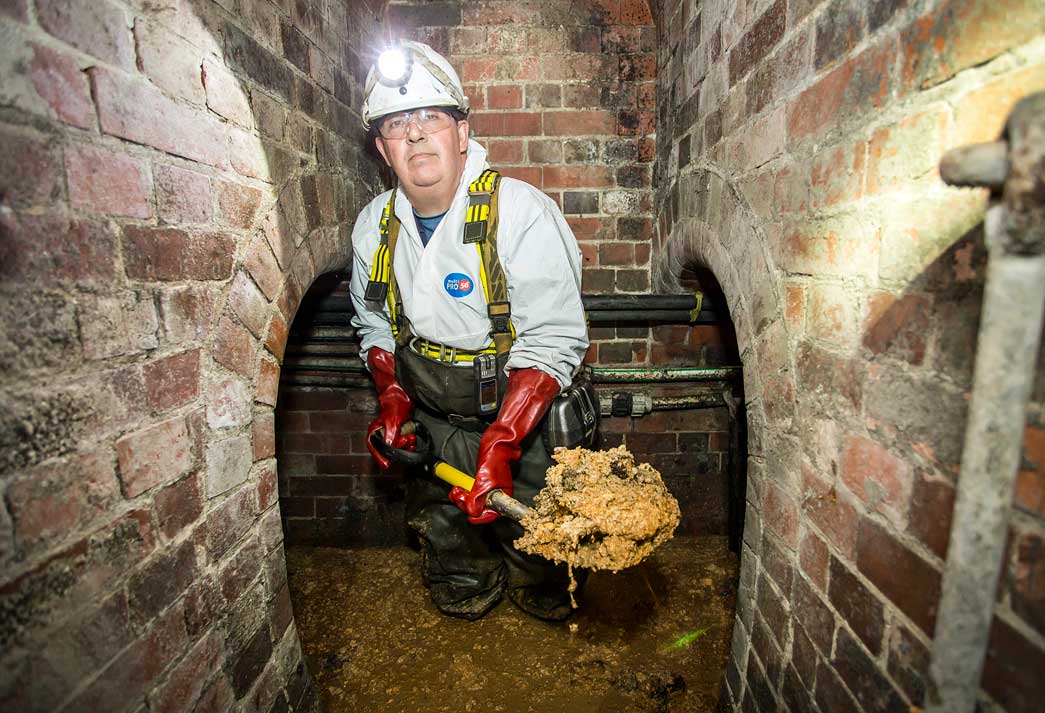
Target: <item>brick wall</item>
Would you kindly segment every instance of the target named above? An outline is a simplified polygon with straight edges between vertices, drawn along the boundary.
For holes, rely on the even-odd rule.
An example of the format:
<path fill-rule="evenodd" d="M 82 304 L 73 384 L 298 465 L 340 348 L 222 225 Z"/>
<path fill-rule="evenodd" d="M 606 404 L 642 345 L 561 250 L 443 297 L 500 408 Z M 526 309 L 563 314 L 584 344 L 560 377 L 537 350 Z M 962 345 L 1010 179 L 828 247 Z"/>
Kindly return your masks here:
<path fill-rule="evenodd" d="M 0 9 L 0 304 L 0 388 L 5 406 L 0 429 L 0 668 L 0 709 L 21 711 L 190 710 L 311 710 L 315 698 L 302 659 L 288 594 L 277 496 L 273 409 L 287 327 L 314 276 L 348 262 L 348 231 L 357 209 L 379 188 L 374 167 L 365 155 L 358 113 L 360 53 L 379 15 L 364 3 L 249 0 L 16 0 Z"/>
<path fill-rule="evenodd" d="M 947 148 L 996 138 L 1010 108 L 1020 96 L 1045 89 L 1045 51 L 1040 32 L 1045 16 L 1040 3 L 939 0 L 874 2 L 856 0 L 664 1 L 658 8 L 658 41 L 655 284 L 670 290 L 687 265 L 711 269 L 726 292 L 744 366 L 750 443 L 748 507 L 739 610 L 724 696 L 734 710 L 902 710 L 925 704 L 928 654 L 944 563 L 965 421 L 985 267 L 982 221 L 987 199 L 985 192 L 945 188 L 935 168 Z M 981 695 L 984 710 L 1029 711 L 1040 708 L 1045 648 L 1042 542 L 1042 397 L 1041 379 L 1028 415 L 1024 456 Z"/>

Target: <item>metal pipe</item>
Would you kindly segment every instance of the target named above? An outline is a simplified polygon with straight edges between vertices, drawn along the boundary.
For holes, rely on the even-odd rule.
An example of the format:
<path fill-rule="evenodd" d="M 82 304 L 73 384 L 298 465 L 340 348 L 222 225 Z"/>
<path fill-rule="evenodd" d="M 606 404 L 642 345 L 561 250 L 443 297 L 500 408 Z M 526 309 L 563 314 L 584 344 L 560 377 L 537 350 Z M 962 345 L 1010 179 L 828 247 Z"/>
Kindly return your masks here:
<path fill-rule="evenodd" d="M 680 367 L 658 368 L 614 368 L 590 367 L 592 383 L 639 383 L 734 380 L 740 377 L 742 373 L 741 367 L 729 366 L 731 367 Z"/>
<path fill-rule="evenodd" d="M 988 264 L 972 391 L 948 552 L 931 654 L 928 713 L 971 713 L 975 708 L 995 602 L 1023 436 L 1026 407 L 1033 383 L 1045 308 L 1045 200 L 1040 167 L 1045 164 L 1045 92 L 1019 101 L 1007 123 L 1010 173 L 1005 183 L 1003 202 L 990 207 L 985 222 Z M 985 174 L 981 183 L 988 184 L 994 177 Z"/>
<path fill-rule="evenodd" d="M 586 312 L 588 324 L 597 324 L 623 322 L 653 322 L 679 324 L 714 324 L 719 322 L 720 318 L 716 313 L 706 310 L 695 314 L 686 310 L 661 310 L 590 310 Z"/>
<path fill-rule="evenodd" d="M 582 295 L 582 300 L 585 310 L 682 310 L 691 311 L 698 307 L 707 310 L 714 310 L 716 306 L 712 299 L 701 293 L 682 295 Z"/>
<path fill-rule="evenodd" d="M 679 396 L 652 396 L 647 393 L 624 392 L 610 393 L 601 390 L 598 395 L 601 416 L 640 417 L 657 410 L 677 410 L 716 407 L 724 406 L 726 402 L 724 394 L 720 392 L 709 392 Z"/>

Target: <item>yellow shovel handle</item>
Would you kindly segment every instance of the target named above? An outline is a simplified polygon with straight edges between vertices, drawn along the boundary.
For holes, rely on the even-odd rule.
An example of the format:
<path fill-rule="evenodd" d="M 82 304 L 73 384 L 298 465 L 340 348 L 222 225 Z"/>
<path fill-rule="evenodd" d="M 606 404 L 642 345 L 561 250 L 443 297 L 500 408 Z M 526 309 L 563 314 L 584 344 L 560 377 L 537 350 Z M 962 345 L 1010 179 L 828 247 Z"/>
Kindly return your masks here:
<path fill-rule="evenodd" d="M 516 500 L 499 489 L 495 489 L 490 492 L 487 498 L 487 504 L 493 510 L 514 520 L 519 521 L 530 512 L 530 508 Z M 466 490 L 471 491 L 475 479 L 444 461 L 437 461 L 432 469 L 435 476 L 451 485 L 458 486 Z"/>
<path fill-rule="evenodd" d="M 440 460 L 435 466 L 433 470 L 435 475 L 442 480 L 454 486 L 460 487 L 469 492 L 474 484 L 474 478 L 445 462 Z"/>

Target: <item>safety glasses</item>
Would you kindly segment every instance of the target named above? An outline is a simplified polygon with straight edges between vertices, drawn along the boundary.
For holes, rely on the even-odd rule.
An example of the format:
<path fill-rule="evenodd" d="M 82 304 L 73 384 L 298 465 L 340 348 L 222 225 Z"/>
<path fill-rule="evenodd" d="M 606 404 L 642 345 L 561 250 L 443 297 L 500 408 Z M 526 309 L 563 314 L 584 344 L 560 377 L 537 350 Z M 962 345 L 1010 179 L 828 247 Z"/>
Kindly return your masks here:
<path fill-rule="evenodd" d="M 432 108 L 419 109 L 401 112 L 384 117 L 381 121 L 378 130 L 381 136 L 386 139 L 402 139 L 408 134 L 410 123 L 416 123 L 420 130 L 426 134 L 431 134 L 445 129 L 455 124 L 454 118 L 443 110 Z"/>

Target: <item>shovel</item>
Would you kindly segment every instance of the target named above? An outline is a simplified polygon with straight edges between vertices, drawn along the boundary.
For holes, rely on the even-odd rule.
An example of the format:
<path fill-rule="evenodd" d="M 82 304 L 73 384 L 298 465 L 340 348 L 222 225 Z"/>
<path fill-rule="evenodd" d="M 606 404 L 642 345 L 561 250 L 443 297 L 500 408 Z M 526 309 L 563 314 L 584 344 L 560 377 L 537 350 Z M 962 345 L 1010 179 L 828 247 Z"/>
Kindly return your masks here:
<path fill-rule="evenodd" d="M 386 444 L 383 439 L 383 429 L 377 430 L 371 437 L 371 443 L 377 451 L 390 460 L 406 464 L 424 466 L 436 477 L 450 484 L 471 491 L 475 479 L 434 455 L 430 435 L 421 422 L 407 421 L 399 431 L 404 435 L 414 434 L 418 440 L 414 451 L 394 448 Z M 533 511 L 529 507 L 498 489 L 494 489 L 488 494 L 486 502 L 488 507 L 498 513 L 518 522 Z"/>

